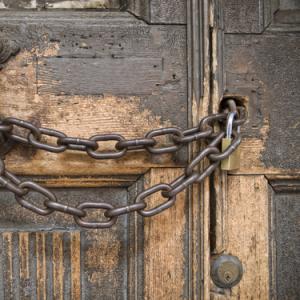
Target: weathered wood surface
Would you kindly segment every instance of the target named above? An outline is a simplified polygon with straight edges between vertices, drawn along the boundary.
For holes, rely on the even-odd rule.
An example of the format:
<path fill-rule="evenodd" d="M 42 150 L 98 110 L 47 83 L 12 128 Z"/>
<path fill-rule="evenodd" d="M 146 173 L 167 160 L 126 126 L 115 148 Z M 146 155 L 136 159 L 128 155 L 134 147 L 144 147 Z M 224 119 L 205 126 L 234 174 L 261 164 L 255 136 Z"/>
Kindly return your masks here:
<path fill-rule="evenodd" d="M 280 3 L 280 9 L 285 10 L 291 10 L 300 9 L 300 2 L 297 0 L 281 0 Z"/>
<path fill-rule="evenodd" d="M 169 126 L 187 127 L 187 85 L 185 41 L 185 26 L 149 26 L 127 14 L 115 13 L 101 13 L 71 12 L 66 19 L 65 13 L 33 13 L 29 23 L 24 18 L 27 14 L 18 11 L 12 15 L 4 12 L 0 16 L 0 26 L 3 30 L 3 35 L 18 42 L 22 50 L 17 56 L 9 61 L 1 72 L 0 110 L 3 116 L 10 115 L 33 121 L 40 125 L 64 131 L 71 136 L 88 137 L 96 133 L 118 132 L 128 138 L 142 137 L 150 129 Z M 143 173 L 152 166 L 178 164 L 185 160 L 184 152 L 178 155 L 152 156 L 144 153 L 132 154 L 121 160 L 115 161 L 95 161 L 82 154 L 75 153 L 58 155 L 49 154 L 43 151 L 33 152 L 29 149 L 19 149 L 7 159 L 11 170 L 28 174 L 98 174 L 118 174 L 125 173 L 132 174 Z M 105 149 L 113 146 L 104 144 Z M 115 83 L 108 83 L 114 77 Z M 25 21 L 20 27 L 20 20 Z M 22 170 L 18 167 L 22 163 Z M 63 93 L 67 95 L 55 95 Z"/>
<path fill-rule="evenodd" d="M 0 0 L 0 9 L 38 9 L 36 8 L 43 9 L 47 8 L 54 9 L 99 9 L 116 8 L 120 8 L 120 0 Z"/>
<path fill-rule="evenodd" d="M 180 193 L 175 206 L 156 217 L 143 220 L 141 216 L 135 214 L 120 217 L 117 223 L 112 229 L 102 230 L 85 230 L 74 225 L 73 218 L 59 213 L 46 217 L 40 217 L 20 207 L 9 193 L 1 191 L 1 196 L 4 201 L 1 204 L 0 227 L 1 261 L 0 273 L 1 299 L 8 299 L 11 294 L 13 299 L 18 299 L 19 295 L 23 295 L 21 299 L 93 299 L 125 299 L 124 293 L 130 295 L 130 299 L 190 299 L 188 276 L 189 271 L 192 266 L 189 258 L 188 241 L 189 230 L 188 223 L 188 213 L 186 193 Z M 54 191 L 60 202 L 75 205 L 83 201 L 102 201 L 118 205 L 122 205 L 134 201 L 136 194 L 143 188 L 162 182 L 169 182 L 181 174 L 182 169 L 173 169 L 158 168 L 152 170 L 145 176 L 144 181 L 138 181 L 129 188 L 129 193 L 123 188 L 55 188 Z M 158 192 L 147 200 L 150 208 L 162 202 Z M 101 211 L 90 213 L 91 219 L 101 219 Z"/>
<path fill-rule="evenodd" d="M 118 57 L 114 59 L 88 58 L 79 58 L 75 59 L 69 58 L 41 58 L 38 63 L 37 69 L 38 87 L 38 94 L 69 95 L 101 95 L 105 94 L 120 95 L 149 95 L 153 93 L 157 93 L 161 90 L 160 86 L 163 84 L 162 80 L 163 58 L 134 58 Z"/>
<path fill-rule="evenodd" d="M 260 36 L 254 35 L 225 35 L 225 75 L 226 81 L 225 85 L 226 91 L 229 95 L 245 95 L 249 116 L 249 120 L 242 130 L 244 140 L 241 147 L 242 151 L 241 168 L 237 173 L 244 173 L 257 174 L 283 172 L 288 174 L 300 171 L 300 161 L 299 100 L 300 91 L 298 81 L 300 68 L 298 47 L 300 42 L 299 34 L 286 33 L 278 34 L 266 33 Z"/>
<path fill-rule="evenodd" d="M 299 179 L 275 179 L 271 180 L 271 186 L 272 186 L 270 194 L 271 212 L 271 226 L 270 231 L 272 234 L 271 244 L 272 264 L 271 274 L 272 282 L 272 297 L 279 299 L 298 299 L 300 296 L 300 289 L 299 285 L 300 275 L 300 249 L 299 245 L 300 235 L 300 180 Z"/>
<path fill-rule="evenodd" d="M 224 250 L 228 253 L 238 257 L 241 261 L 243 265 L 244 271 L 243 277 L 240 283 L 232 289 L 231 293 L 224 294 L 216 289 L 217 293 L 213 299 L 269 299 L 269 228 L 268 191 L 268 183 L 265 177 L 261 175 L 255 176 L 229 176 L 227 188 L 227 202 L 226 209 L 221 217 L 225 219 L 217 221 L 226 223 L 226 229 L 218 239 L 225 239 L 224 246 Z"/>
<path fill-rule="evenodd" d="M 145 291 L 144 299 L 172 300 L 175 299 L 191 299 L 189 292 L 189 270 L 193 266 L 189 264 L 188 239 L 188 226 L 188 212 L 186 192 L 182 192 L 177 196 L 176 205 L 161 214 L 151 218 L 144 219 L 144 269 L 145 283 L 144 287 Z M 182 170 L 178 169 L 152 169 L 145 177 L 145 186 L 149 187 L 161 182 L 170 182 L 175 178 L 181 174 Z M 150 208 L 158 204 L 161 203 L 162 199 L 159 192 L 148 198 L 147 202 Z"/>
<path fill-rule="evenodd" d="M 124 216 L 118 222 L 112 230 L 84 230 L 74 225 L 72 218 L 57 214 L 53 217 L 45 218 L 38 217 L 22 208 L 6 193 L 1 190 L 1 197 L 6 200 L 2 203 L 0 222 L 1 265 L 0 272 L 0 299 L 104 299 L 122 299 L 126 290 L 130 289 L 131 283 L 127 278 L 127 274 L 132 273 L 131 278 L 137 277 L 135 269 L 127 269 L 129 245 L 137 231 L 127 231 L 128 218 Z M 119 205 L 131 202 L 134 198 L 129 199 L 126 189 L 101 189 L 97 188 L 87 189 L 65 189 L 61 188 L 54 191 L 63 203 L 78 203 L 84 201 L 103 201 Z M 93 219 L 101 219 L 101 210 L 90 214 Z M 138 259 L 138 255 L 133 248 L 131 251 L 132 259 Z M 139 235 L 136 239 L 141 240 L 143 236 Z M 144 274 L 141 269 L 139 274 Z"/>
<path fill-rule="evenodd" d="M 153 24 L 157 23 L 162 24 L 186 24 L 186 11 L 187 1 L 183 0 L 154 0 L 150 1 L 144 0 L 128 0 L 128 10 L 141 18 L 147 22 Z"/>
<path fill-rule="evenodd" d="M 263 32 L 270 23 L 276 10 L 279 8 L 279 0 L 225 0 L 224 3 L 224 22 L 225 32 L 230 33 L 259 33 Z"/>

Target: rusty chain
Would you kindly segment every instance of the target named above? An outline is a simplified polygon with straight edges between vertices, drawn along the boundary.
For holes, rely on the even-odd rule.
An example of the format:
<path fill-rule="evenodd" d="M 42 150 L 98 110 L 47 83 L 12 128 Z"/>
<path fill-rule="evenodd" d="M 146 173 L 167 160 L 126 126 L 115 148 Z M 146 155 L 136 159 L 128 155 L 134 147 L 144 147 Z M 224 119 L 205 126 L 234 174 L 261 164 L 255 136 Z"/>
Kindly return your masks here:
<path fill-rule="evenodd" d="M 30 122 L 11 117 L 6 118 L 0 121 L 0 138 L 2 159 L 0 159 L 0 185 L 14 194 L 17 202 L 22 206 L 44 217 L 56 211 L 72 215 L 78 225 L 88 228 L 108 228 L 115 224 L 119 216 L 133 212 L 136 212 L 145 217 L 154 216 L 173 206 L 176 200 L 176 195 L 194 183 L 199 183 L 214 172 L 222 160 L 226 159 L 239 145 L 241 141 L 241 135 L 236 128 L 245 122 L 246 116 L 243 107 L 236 107 L 234 100 L 228 100 L 227 108 L 224 112 L 210 115 L 205 117 L 200 121 L 198 126 L 183 131 L 178 128 L 173 127 L 156 129 L 149 132 L 143 138 L 126 140 L 121 134 L 100 134 L 94 135 L 87 139 L 68 136 L 62 132 L 53 129 L 38 127 Z M 17 142 L 50 152 L 59 153 L 69 150 L 86 152 L 91 157 L 95 159 L 115 159 L 123 157 L 128 151 L 145 150 L 153 154 L 172 153 L 178 151 L 183 145 L 204 139 L 209 140 L 208 145 L 186 166 L 183 174 L 171 183 L 160 183 L 149 188 L 137 195 L 135 203 L 127 206 L 115 207 L 109 203 L 93 202 L 83 202 L 74 207 L 65 205 L 58 202 L 56 196 L 49 190 L 34 182 L 21 180 L 7 170 L 4 163 L 4 155 L 10 151 Z M 225 134 L 224 126 L 228 113 L 233 111 L 237 111 L 236 117 L 233 123 L 233 137 L 231 145 L 223 152 L 219 151 L 221 141 Z M 147 197 L 159 192 L 166 201 L 153 208 L 147 208 Z M 102 210 L 105 220 L 96 222 L 87 220 L 87 209 Z M 41 207 L 31 202 L 28 198 L 29 192 L 36 192 L 44 197 Z M 100 151 L 99 144 L 103 141 L 115 141 L 115 149 L 111 151 Z M 155 138 L 159 136 L 168 136 L 172 141 L 170 145 L 160 146 Z M 210 163 L 200 174 L 197 168 L 204 159 L 208 159 Z M 48 136 L 56 138 L 56 143 L 47 143 L 42 136 Z M 27 135 L 15 133 L 17 128 L 27 131 Z M 216 128 L 220 128 L 216 133 Z"/>

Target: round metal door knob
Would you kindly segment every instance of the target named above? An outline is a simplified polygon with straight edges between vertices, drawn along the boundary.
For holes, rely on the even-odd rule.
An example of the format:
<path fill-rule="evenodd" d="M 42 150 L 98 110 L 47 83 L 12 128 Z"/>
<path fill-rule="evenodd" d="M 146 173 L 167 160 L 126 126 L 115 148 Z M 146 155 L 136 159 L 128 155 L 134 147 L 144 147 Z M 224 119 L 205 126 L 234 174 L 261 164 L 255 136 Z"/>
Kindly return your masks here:
<path fill-rule="evenodd" d="M 238 258 L 234 256 L 230 255 L 224 255 L 219 256 L 212 261 L 211 268 L 211 277 L 216 286 L 223 288 L 231 288 L 239 283 L 242 278 L 243 273 L 243 269 L 242 264 Z"/>

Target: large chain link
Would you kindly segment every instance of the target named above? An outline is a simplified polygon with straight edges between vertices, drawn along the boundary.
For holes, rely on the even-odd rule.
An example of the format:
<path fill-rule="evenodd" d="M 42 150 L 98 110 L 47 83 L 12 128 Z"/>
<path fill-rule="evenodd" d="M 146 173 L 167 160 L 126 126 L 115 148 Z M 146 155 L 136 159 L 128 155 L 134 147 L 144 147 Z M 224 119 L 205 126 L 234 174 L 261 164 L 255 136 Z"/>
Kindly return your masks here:
<path fill-rule="evenodd" d="M 205 139 L 209 141 L 208 145 L 194 157 L 190 163 L 186 166 L 183 174 L 170 183 L 161 183 L 151 187 L 138 194 L 134 203 L 126 206 L 116 207 L 108 203 L 96 202 L 83 202 L 74 207 L 65 205 L 58 202 L 56 196 L 49 190 L 34 182 L 28 181 L 22 181 L 5 168 L 4 159 L 0 159 L 0 185 L 14 194 L 17 202 L 22 206 L 44 217 L 56 211 L 72 215 L 78 225 L 88 228 L 108 228 L 115 224 L 119 216 L 133 212 L 136 212 L 145 217 L 157 215 L 175 204 L 176 200 L 176 195 L 194 183 L 199 183 L 212 174 L 219 165 L 221 161 L 229 157 L 232 152 L 238 147 L 241 141 L 241 134 L 235 129 L 246 121 L 245 110 L 241 107 L 236 108 L 234 101 L 229 99 L 227 109 L 222 113 L 210 115 L 202 119 L 198 126 L 183 131 L 175 127 L 161 128 L 150 131 L 143 138 L 126 140 L 121 134 L 100 134 L 94 135 L 87 139 L 68 136 L 62 132 L 52 129 L 39 127 L 30 122 L 11 117 L 3 119 L 0 123 L 0 137 L 2 144 L 0 153 L 5 154 L 17 143 L 28 145 L 32 147 L 56 153 L 60 153 L 69 150 L 85 152 L 91 157 L 97 159 L 114 159 L 123 157 L 128 152 L 140 150 L 146 150 L 152 154 L 175 153 L 186 144 Z M 225 134 L 225 124 L 229 112 L 238 111 L 237 116 L 233 123 L 233 137 L 231 145 L 223 152 L 219 150 L 221 141 Z M 148 208 L 147 199 L 155 193 L 160 193 L 165 201 L 153 208 Z M 91 209 L 103 211 L 104 220 L 98 221 L 88 221 L 88 211 Z M 115 142 L 114 150 L 108 151 L 102 151 L 99 146 L 104 141 L 111 141 Z M 28 194 L 33 192 L 40 194 L 42 199 L 39 205 L 29 199 Z M 157 140 L 158 136 L 168 136 L 172 142 L 167 145 L 159 145 Z M 210 163 L 202 172 L 198 171 L 198 165 L 207 158 Z M 51 144 L 45 141 L 44 136 L 56 137 L 56 142 Z M 19 128 L 24 134 L 19 134 Z"/>

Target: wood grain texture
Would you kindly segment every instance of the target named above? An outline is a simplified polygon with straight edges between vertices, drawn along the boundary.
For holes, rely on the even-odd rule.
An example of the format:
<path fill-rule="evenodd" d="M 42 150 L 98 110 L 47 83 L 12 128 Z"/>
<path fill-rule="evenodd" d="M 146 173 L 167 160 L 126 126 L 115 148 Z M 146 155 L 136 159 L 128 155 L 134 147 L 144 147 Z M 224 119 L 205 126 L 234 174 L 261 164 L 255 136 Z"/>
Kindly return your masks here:
<path fill-rule="evenodd" d="M 116 0 L 58 0 L 0 0 L 0 9 L 38 9 L 36 8 L 43 9 L 109 9 L 113 8 L 115 9 L 120 8 L 120 1 Z"/>
<path fill-rule="evenodd" d="M 229 176 L 227 190 L 227 209 L 224 215 L 227 225 L 226 248 L 226 252 L 239 257 L 243 265 L 244 273 L 242 280 L 239 285 L 233 288 L 229 299 L 269 299 L 269 293 L 269 224 L 268 193 L 268 183 L 264 176 L 259 175 L 257 176 Z"/>
<path fill-rule="evenodd" d="M 45 249 L 46 245 L 45 236 L 46 234 L 42 232 L 38 232 L 36 235 L 36 268 L 37 288 L 36 286 L 37 292 L 37 299 L 46 299 L 47 297 L 46 283 L 47 279 L 50 280 L 46 276 L 47 271 L 46 260 L 46 253 Z M 55 291 L 56 287 L 54 284 L 54 289 Z M 56 259 L 56 257 L 53 258 Z"/>
<path fill-rule="evenodd" d="M 128 10 L 141 18 L 147 22 L 151 24 L 186 24 L 186 19 L 187 1 L 183 0 L 155 0 L 151 1 L 143 0 L 128 0 Z"/>
<path fill-rule="evenodd" d="M 105 94 L 120 95 L 147 95 L 159 92 L 162 81 L 162 59 L 150 58 L 144 58 L 139 58 L 94 59 L 90 58 L 85 59 L 81 58 L 76 59 L 68 58 L 41 58 L 38 63 L 37 69 L 38 87 L 38 94 L 71 95 L 101 95 Z"/>
<path fill-rule="evenodd" d="M 85 1 L 79 0 L 39 0 L 37 1 L 44 2 L 44 8 L 49 9 L 113 9 L 111 8 L 116 9 L 120 8 L 120 0 L 83 0 Z"/>
<path fill-rule="evenodd" d="M 300 234 L 300 225 L 299 221 L 300 217 L 300 184 L 299 179 L 283 179 L 273 179 L 271 182 L 272 189 L 270 189 L 271 217 L 271 256 L 272 266 L 271 270 L 272 288 L 272 297 L 278 299 L 298 299 L 300 296 L 300 289 L 299 285 L 300 275 L 300 262 L 299 258 L 300 252 L 299 244 Z"/>
<path fill-rule="evenodd" d="M 1 299 L 33 299 L 37 300 L 48 299 L 82 299 L 77 295 L 80 295 L 80 285 L 73 276 L 81 276 L 80 261 L 80 255 L 79 258 L 75 256 L 72 261 L 72 267 L 77 273 L 72 275 L 63 271 L 68 269 L 68 258 L 71 254 L 80 253 L 80 236 L 77 232 L 70 233 L 58 231 L 50 232 L 40 231 L 32 232 L 1 231 L 0 237 L 2 248 L 0 259 L 3 264 L 0 271 Z M 65 242 L 71 235 L 79 241 L 73 244 L 73 251 Z M 69 280 L 73 283 L 68 286 Z M 74 246 L 77 248 L 75 251 Z"/>
<path fill-rule="evenodd" d="M 80 232 L 71 232 L 71 263 L 71 293 L 70 298 L 73 300 L 80 300 L 81 298 L 81 253 L 80 236 Z"/>
<path fill-rule="evenodd" d="M 12 115 L 36 122 L 42 125 L 64 131 L 70 135 L 90 136 L 96 133 L 117 132 L 128 138 L 143 136 L 149 129 L 170 126 L 187 127 L 187 110 L 186 93 L 187 77 L 185 65 L 186 58 L 185 49 L 185 26 L 152 26 L 146 25 L 127 14 L 97 12 L 89 14 L 72 12 L 67 18 L 61 13 L 38 13 L 32 15 L 31 23 L 24 26 L 25 34 L 18 25 L 27 14 L 20 12 L 13 15 L 1 13 L 0 23 L 5 33 L 13 39 L 17 39 L 27 50 L 23 50 L 17 57 L 9 62 L 1 72 L 1 85 L 0 106 L 2 115 Z M 24 174 L 85 174 L 141 174 L 151 167 L 160 165 L 173 166 L 186 160 L 184 151 L 177 155 L 153 156 L 142 153 L 130 155 L 124 159 L 116 161 L 95 161 L 78 153 L 55 155 L 40 151 L 33 153 L 29 150 L 19 150 L 7 160 L 13 172 L 20 170 L 18 164 L 22 163 Z M 36 70 L 39 66 L 38 60 L 56 61 L 56 67 L 65 60 L 76 68 L 76 61 L 102 63 L 113 66 L 124 61 L 123 68 L 128 63 L 145 61 L 145 66 L 131 78 L 123 79 L 136 87 L 140 83 L 139 88 L 131 90 L 125 85 L 117 91 L 118 84 L 107 84 L 117 68 L 111 69 L 110 76 L 98 78 L 99 72 L 97 67 L 94 81 L 89 79 L 93 76 L 92 68 L 88 68 L 84 79 L 83 72 L 76 75 L 72 72 L 72 81 L 68 75 L 65 79 L 69 83 L 68 94 L 72 90 L 73 95 L 38 94 L 37 74 Z M 53 76 L 57 81 L 64 72 L 56 72 L 43 66 L 45 77 L 49 86 L 53 83 Z M 100 84 L 102 79 L 105 84 L 105 95 L 99 84 L 89 85 L 89 81 Z M 152 91 L 147 83 L 147 78 L 157 88 Z M 135 82 L 144 78 L 146 84 Z M 151 62 L 161 62 L 155 67 Z M 140 96 L 138 90 L 142 91 L 144 95 Z M 11 27 L 6 26 L 9 19 Z M 47 35 L 46 40 L 39 38 Z M 73 22 L 80 24 L 73 27 Z M 113 95 L 122 93 L 126 96 Z M 62 86 L 67 87 L 63 80 Z M 158 81 L 154 80 L 153 73 Z"/>
<path fill-rule="evenodd" d="M 187 257 L 188 251 L 186 241 L 187 234 L 186 193 L 183 192 L 177 195 L 176 205 L 161 214 L 151 218 L 144 219 L 144 270 L 145 282 L 144 291 L 145 295 L 143 299 L 190 299 L 187 293 L 188 275 L 187 270 L 188 262 Z M 170 182 L 182 173 L 180 169 L 153 169 L 145 176 L 145 186 L 148 187 L 161 182 Z M 156 193 L 146 200 L 150 208 L 162 201 L 160 193 Z"/>
<path fill-rule="evenodd" d="M 225 32 L 230 33 L 261 33 L 270 23 L 272 21 L 273 15 L 279 7 L 279 0 L 246 0 L 240 1 L 232 0 L 228 0 L 224 2 L 224 20 Z"/>
<path fill-rule="evenodd" d="M 246 96 L 245 104 L 248 108 L 249 119 L 242 130 L 244 141 L 241 146 L 242 153 L 241 168 L 237 173 L 243 174 L 278 173 L 282 172 L 288 174 L 299 173 L 300 154 L 298 150 L 300 146 L 299 125 L 299 103 L 296 99 L 300 93 L 299 85 L 296 80 L 299 76 L 299 55 L 297 48 L 299 37 L 298 33 L 290 34 L 278 34 L 266 33 L 260 36 L 248 35 L 225 35 L 225 56 L 226 88 L 229 94 L 240 94 Z M 276 51 L 271 50 L 276 48 Z"/>
<path fill-rule="evenodd" d="M 213 58 L 211 55 L 211 42 L 210 38 L 211 26 L 211 1 L 192 0 L 187 2 L 188 62 L 188 92 L 189 126 L 197 126 L 199 119 L 208 114 L 211 101 L 211 69 Z M 208 299 L 210 291 L 209 268 L 210 243 L 209 242 L 209 214 L 210 206 L 209 202 L 210 194 L 208 180 L 199 185 L 194 185 L 189 191 L 189 207 L 190 257 L 189 299 Z M 189 160 L 199 151 L 199 145 L 192 145 L 189 150 Z M 200 171 L 205 165 L 200 165 Z"/>
<path fill-rule="evenodd" d="M 19 246 L 20 268 L 20 298 L 25 300 L 30 299 L 31 299 L 30 294 L 29 288 L 30 284 L 30 269 L 29 254 L 30 256 L 29 247 L 29 233 L 27 232 L 20 232 L 19 235 Z"/>

